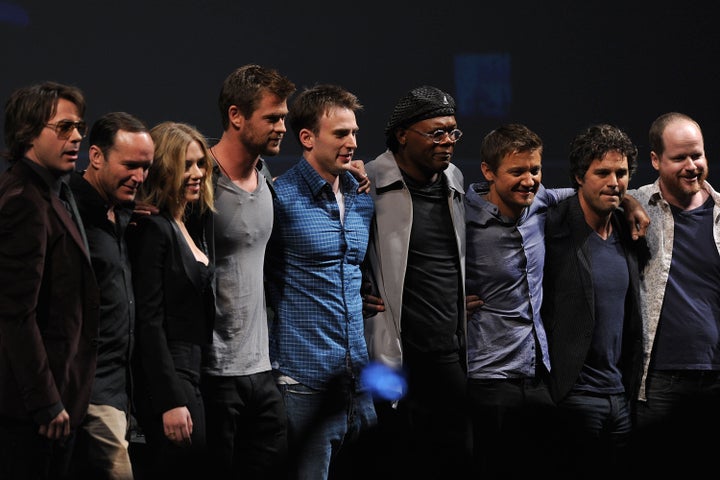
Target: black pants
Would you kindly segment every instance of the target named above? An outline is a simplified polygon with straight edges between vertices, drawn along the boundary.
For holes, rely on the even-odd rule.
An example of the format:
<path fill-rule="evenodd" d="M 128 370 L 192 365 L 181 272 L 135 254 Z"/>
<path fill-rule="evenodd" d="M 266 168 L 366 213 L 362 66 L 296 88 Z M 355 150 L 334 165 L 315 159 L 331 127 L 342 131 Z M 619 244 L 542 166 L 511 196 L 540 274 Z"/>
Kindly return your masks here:
<path fill-rule="evenodd" d="M 38 434 L 39 427 L 33 422 L 19 422 L 14 420 L 0 419 L 0 480 L 35 480 L 44 479 L 59 480 L 68 478 L 70 463 L 75 437 L 74 431 L 69 438 L 63 441 L 52 441 Z"/>
<path fill-rule="evenodd" d="M 555 469 L 550 463 L 556 454 L 553 449 L 553 444 L 557 441 L 555 430 L 556 411 L 546 382 L 543 378 L 506 379 L 470 380 L 468 386 L 471 413 L 473 418 L 474 458 L 474 470 L 478 478 L 488 479 L 505 478 L 527 478 L 536 476 L 537 472 L 545 469 L 549 472 Z"/>
<path fill-rule="evenodd" d="M 146 465 L 142 468 L 139 476 L 146 479 L 160 478 L 201 479 L 207 474 L 207 460 L 205 410 L 199 384 L 200 376 L 201 350 L 200 346 L 185 342 L 170 342 L 169 347 L 172 355 L 176 373 L 180 380 L 184 395 L 188 402 L 186 406 L 192 418 L 193 426 L 190 446 L 178 446 L 165 437 L 161 412 L 152 411 L 150 396 L 142 390 L 136 391 L 135 400 L 138 421 L 146 438 Z"/>
<path fill-rule="evenodd" d="M 681 471 L 686 478 L 703 477 L 709 461 L 717 457 L 717 433 L 720 429 L 720 371 L 683 370 L 651 370 L 648 375 L 646 395 L 648 401 L 639 401 L 637 407 L 637 423 L 631 446 L 634 473 L 654 475 L 674 471 Z"/>
<path fill-rule="evenodd" d="M 408 383 L 408 393 L 395 407 L 387 401 L 375 401 L 378 420 L 377 428 L 365 435 L 364 444 L 372 449 L 365 463 L 356 467 L 365 474 L 355 478 L 390 479 L 404 478 L 423 479 L 460 478 L 466 477 L 471 458 L 471 424 L 467 409 L 466 378 L 465 372 L 460 362 L 436 362 L 431 359 L 406 358 L 405 367 Z"/>
<path fill-rule="evenodd" d="M 287 419 L 282 398 L 271 371 L 251 375 L 226 377 L 208 376 L 203 378 L 201 387 L 206 409 L 208 446 L 213 466 L 224 474 L 220 478 L 266 479 L 278 478 L 282 471 L 287 453 Z"/>

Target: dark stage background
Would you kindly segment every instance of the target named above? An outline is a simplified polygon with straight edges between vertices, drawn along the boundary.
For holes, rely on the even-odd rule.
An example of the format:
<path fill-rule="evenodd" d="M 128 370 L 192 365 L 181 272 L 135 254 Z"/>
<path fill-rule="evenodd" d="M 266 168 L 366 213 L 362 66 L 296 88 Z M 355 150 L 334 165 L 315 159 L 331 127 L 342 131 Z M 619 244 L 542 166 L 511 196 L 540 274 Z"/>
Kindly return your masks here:
<path fill-rule="evenodd" d="M 456 149 L 455 161 L 465 172 L 466 185 L 480 178 L 478 154 L 482 137 L 494 127 L 509 121 L 525 123 L 545 139 L 544 183 L 550 187 L 567 185 L 566 147 L 574 134 L 592 122 L 611 122 L 626 130 L 640 149 L 640 165 L 631 188 L 654 180 L 647 144 L 647 128 L 660 113 L 676 109 L 692 116 L 703 126 L 710 165 L 718 150 L 720 83 L 720 41 L 710 4 L 660 0 L 642 6 L 632 0 L 554 2 L 532 1 L 487 2 L 387 1 L 379 7 L 372 2 L 253 2 L 225 0 L 31 1 L 0 0 L 0 94 L 4 101 L 14 88 L 49 79 L 77 85 L 85 92 L 89 106 L 86 118 L 90 123 L 106 111 L 123 110 L 136 114 L 151 126 L 165 119 L 192 123 L 212 140 L 222 133 L 216 101 L 222 79 L 238 65 L 253 62 L 275 67 L 294 81 L 299 88 L 321 82 L 338 83 L 356 93 L 366 108 L 359 116 L 360 127 L 358 157 L 369 161 L 384 150 L 383 128 L 396 100 L 412 87 L 429 83 L 452 93 L 459 102 L 458 123 L 465 134 Z M 298 159 L 300 149 L 290 136 L 283 143 L 283 156 L 269 160 L 276 174 Z"/>

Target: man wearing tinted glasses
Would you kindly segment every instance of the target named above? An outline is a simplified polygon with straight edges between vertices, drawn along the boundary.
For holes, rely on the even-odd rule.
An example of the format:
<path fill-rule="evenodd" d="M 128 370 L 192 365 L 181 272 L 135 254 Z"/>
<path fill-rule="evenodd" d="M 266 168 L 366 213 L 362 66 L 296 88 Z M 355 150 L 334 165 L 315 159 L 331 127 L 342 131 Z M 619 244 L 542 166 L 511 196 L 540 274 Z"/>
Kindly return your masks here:
<path fill-rule="evenodd" d="M 65 181 L 66 175 L 75 168 L 81 141 L 88 129 L 82 119 L 85 109 L 85 102 L 81 91 L 74 87 L 49 82 L 17 89 L 6 102 L 4 134 L 11 166 L 0 178 L 0 340 L 0 479 L 55 478 L 64 475 L 72 444 L 72 436 L 86 413 L 96 365 L 99 290 L 93 272 L 82 226 L 74 200 Z"/>
<path fill-rule="evenodd" d="M 408 395 L 397 402 L 376 400 L 381 440 L 387 438 L 394 451 L 406 449 L 401 459 L 394 453 L 387 460 L 400 469 L 392 472 L 407 478 L 447 478 L 464 472 L 469 458 L 469 422 L 465 410 L 465 376 L 462 345 L 465 314 L 464 272 L 465 236 L 463 174 L 451 163 L 456 142 L 463 136 L 455 120 L 455 101 L 449 94 L 431 86 L 421 86 L 410 91 L 397 102 L 385 131 L 388 150 L 366 165 L 376 209 L 366 261 L 369 267 L 367 274 L 372 286 L 365 294 L 365 333 L 371 358 L 404 371 L 407 375 Z M 398 424 L 399 428 L 395 431 L 388 426 Z M 385 305 L 377 306 L 378 296 Z"/>

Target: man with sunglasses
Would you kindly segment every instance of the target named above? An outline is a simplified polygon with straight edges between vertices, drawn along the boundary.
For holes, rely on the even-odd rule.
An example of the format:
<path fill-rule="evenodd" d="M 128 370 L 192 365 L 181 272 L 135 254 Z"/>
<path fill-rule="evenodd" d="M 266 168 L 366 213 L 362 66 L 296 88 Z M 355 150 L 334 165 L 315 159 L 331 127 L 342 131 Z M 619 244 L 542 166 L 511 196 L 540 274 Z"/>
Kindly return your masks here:
<path fill-rule="evenodd" d="M 57 478 L 65 475 L 72 448 L 74 431 L 85 417 L 96 367 L 99 291 L 93 272 L 83 228 L 73 197 L 66 183 L 66 177 L 74 168 L 79 156 L 80 144 L 88 129 L 83 118 L 85 102 L 82 92 L 76 87 L 48 82 L 20 88 L 12 93 L 6 104 L 4 132 L 11 167 L 0 176 L 0 339 L 0 479 Z"/>
<path fill-rule="evenodd" d="M 410 91 L 398 101 L 385 129 L 387 150 L 366 165 L 376 210 L 366 262 L 365 313 L 365 332 L 371 359 L 402 371 L 407 375 L 407 394 L 404 398 L 376 399 L 379 427 L 378 441 L 387 448 L 389 468 L 399 468 L 393 473 L 410 478 L 447 478 L 465 472 L 470 456 L 469 422 L 465 408 L 466 385 L 464 364 L 463 335 L 465 314 L 464 271 L 465 242 L 464 185 L 462 172 L 451 163 L 456 142 L 463 136 L 455 120 L 455 100 L 447 93 L 433 86 L 421 86 Z"/>

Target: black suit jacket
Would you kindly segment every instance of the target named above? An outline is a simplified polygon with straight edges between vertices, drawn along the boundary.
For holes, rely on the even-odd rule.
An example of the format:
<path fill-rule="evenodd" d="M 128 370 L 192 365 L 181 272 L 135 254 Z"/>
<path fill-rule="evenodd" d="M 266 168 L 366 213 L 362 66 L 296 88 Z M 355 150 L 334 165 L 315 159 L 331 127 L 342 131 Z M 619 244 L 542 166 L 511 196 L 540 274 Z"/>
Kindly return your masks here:
<path fill-rule="evenodd" d="M 22 159 L 14 164 L 0 177 L 0 417 L 46 424 L 64 408 L 69 412 L 72 427 L 79 425 L 86 413 L 96 366 L 99 301 L 99 291 L 88 255 L 77 227 L 67 210 L 47 182 Z"/>
<path fill-rule="evenodd" d="M 198 264 L 176 223 L 167 214 L 159 214 L 138 218 L 137 226 L 129 228 L 128 233 L 136 307 L 136 348 L 134 354 L 135 375 L 138 381 L 136 395 L 147 395 L 152 413 L 158 414 L 179 406 L 187 405 L 188 400 L 180 383 L 180 376 L 168 344 L 173 341 L 202 346 L 211 343 L 215 308 L 213 290 L 210 283 L 203 283 Z M 195 238 L 197 245 L 208 245 L 202 235 Z M 212 250 L 207 249 L 211 270 L 213 266 Z"/>
<path fill-rule="evenodd" d="M 545 228 L 546 255 L 545 260 L 543 302 L 541 312 L 548 336 L 551 365 L 551 393 L 555 401 L 561 400 L 572 388 L 579 376 L 591 344 L 595 319 L 594 289 L 590 268 L 591 253 L 587 248 L 587 237 L 595 234 L 586 222 L 576 194 L 548 211 Z M 625 319 L 622 338 L 621 369 L 626 394 L 631 401 L 637 397 L 643 356 L 639 287 L 640 279 L 639 258 L 643 258 L 644 241 L 633 242 L 621 211 L 615 211 L 612 217 L 613 229 L 618 232 L 626 255 L 630 284 L 625 303 Z"/>

